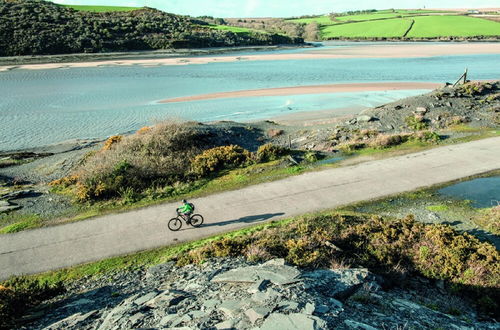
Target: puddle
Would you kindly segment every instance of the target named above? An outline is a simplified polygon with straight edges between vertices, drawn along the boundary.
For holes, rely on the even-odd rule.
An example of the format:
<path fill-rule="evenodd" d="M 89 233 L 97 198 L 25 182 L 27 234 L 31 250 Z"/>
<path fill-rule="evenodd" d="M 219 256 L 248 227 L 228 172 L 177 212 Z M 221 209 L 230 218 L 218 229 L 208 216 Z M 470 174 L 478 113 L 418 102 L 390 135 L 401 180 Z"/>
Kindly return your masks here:
<path fill-rule="evenodd" d="M 443 188 L 437 191 L 442 195 L 465 200 L 471 200 L 474 207 L 479 208 L 485 208 L 499 205 L 500 201 L 500 176 L 494 176 L 496 177 L 480 178 L 471 180 Z"/>
<path fill-rule="evenodd" d="M 345 159 L 345 157 L 335 157 L 331 158 L 327 158 L 322 160 L 315 163 L 317 165 L 321 165 L 332 164 L 340 161 Z"/>

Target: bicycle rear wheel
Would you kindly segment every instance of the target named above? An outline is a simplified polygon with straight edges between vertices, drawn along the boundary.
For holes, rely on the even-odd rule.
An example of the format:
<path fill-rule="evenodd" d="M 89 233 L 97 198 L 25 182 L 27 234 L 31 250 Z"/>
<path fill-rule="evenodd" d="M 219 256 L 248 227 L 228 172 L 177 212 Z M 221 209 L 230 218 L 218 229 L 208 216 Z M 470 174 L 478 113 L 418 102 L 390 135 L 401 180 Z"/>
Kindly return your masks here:
<path fill-rule="evenodd" d="M 168 228 L 172 231 L 178 231 L 182 226 L 182 220 L 176 217 L 169 220 L 168 224 Z"/>
<path fill-rule="evenodd" d="M 194 214 L 190 219 L 190 224 L 194 227 L 196 228 L 201 226 L 202 225 L 204 220 L 202 216 L 199 214 Z"/>

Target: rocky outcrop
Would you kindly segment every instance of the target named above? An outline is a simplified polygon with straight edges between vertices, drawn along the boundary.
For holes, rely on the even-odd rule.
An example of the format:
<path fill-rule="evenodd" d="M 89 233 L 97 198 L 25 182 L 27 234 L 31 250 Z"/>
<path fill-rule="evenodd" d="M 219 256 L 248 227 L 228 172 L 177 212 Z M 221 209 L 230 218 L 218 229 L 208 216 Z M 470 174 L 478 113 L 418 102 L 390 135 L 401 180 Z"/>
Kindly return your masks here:
<path fill-rule="evenodd" d="M 43 313 L 44 317 L 24 327 L 31 329 L 130 329 L 137 328 L 166 329 L 263 329 L 268 330 L 291 329 L 374 329 L 411 328 L 420 329 L 431 328 L 454 329 L 495 328 L 495 324 L 478 322 L 475 313 L 466 310 L 459 316 L 449 315 L 425 305 L 414 291 L 410 292 L 399 289 L 384 291 L 379 284 L 380 279 L 365 269 L 330 269 L 305 271 L 286 264 L 281 258 L 257 265 L 248 263 L 242 259 L 219 259 L 209 261 L 200 266 L 190 265 L 179 269 L 171 262 L 150 268 L 147 272 L 117 274 L 113 279 L 92 280 L 76 285 L 65 299 L 59 298 Z M 84 292 L 76 293 L 83 286 Z"/>

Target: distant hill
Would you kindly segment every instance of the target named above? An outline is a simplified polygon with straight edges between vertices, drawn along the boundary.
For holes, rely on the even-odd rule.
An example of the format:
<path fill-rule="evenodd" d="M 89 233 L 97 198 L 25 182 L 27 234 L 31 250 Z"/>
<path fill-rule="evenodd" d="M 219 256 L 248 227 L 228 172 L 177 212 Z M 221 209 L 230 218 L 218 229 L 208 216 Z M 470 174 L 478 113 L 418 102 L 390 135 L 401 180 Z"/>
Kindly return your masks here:
<path fill-rule="evenodd" d="M 390 10 L 374 11 L 356 12 L 346 14 L 334 13 L 327 15 L 285 20 L 299 25 L 314 24 L 319 25 L 319 38 L 323 40 L 336 39 L 411 39 L 417 40 L 424 39 L 482 39 L 486 38 L 500 39 L 500 23 L 496 20 L 500 19 L 500 15 L 493 13 L 486 15 L 479 15 L 478 11 L 472 10 L 464 12 L 429 10 Z"/>
<path fill-rule="evenodd" d="M 276 34 L 251 30 L 237 31 L 218 28 L 190 17 L 176 15 L 149 8 L 112 7 L 100 6 L 74 6 L 77 10 L 42 0 L 0 0 L 0 56 L 82 53 L 161 49 L 242 46 L 302 43 L 303 39 Z"/>

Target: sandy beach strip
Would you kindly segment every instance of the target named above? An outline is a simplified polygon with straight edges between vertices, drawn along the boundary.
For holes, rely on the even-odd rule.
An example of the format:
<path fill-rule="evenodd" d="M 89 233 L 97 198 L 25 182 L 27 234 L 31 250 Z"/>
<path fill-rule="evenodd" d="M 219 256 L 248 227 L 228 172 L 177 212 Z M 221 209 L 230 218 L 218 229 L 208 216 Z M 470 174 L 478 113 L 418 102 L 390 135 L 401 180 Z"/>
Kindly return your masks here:
<path fill-rule="evenodd" d="M 229 98 L 257 97 L 266 96 L 278 96 L 295 95 L 316 94 L 339 93 L 374 91 L 396 90 L 435 89 L 443 85 L 438 83 L 414 82 L 384 82 L 382 83 L 363 83 L 316 85 L 275 88 L 248 90 L 215 93 L 189 96 L 167 99 L 158 102 L 161 103 L 172 103 Z"/>
<path fill-rule="evenodd" d="M 163 65 L 183 65 L 233 62 L 242 61 L 260 61 L 293 60 L 329 59 L 352 58 L 387 58 L 410 57 L 426 57 L 450 55 L 495 54 L 500 54 L 500 43 L 398 43 L 374 45 L 361 45 L 353 43 L 353 46 L 341 46 L 334 48 L 318 48 L 292 54 L 259 54 L 240 56 L 229 55 L 225 56 L 176 57 L 148 59 L 91 61 L 68 63 L 30 64 L 20 65 L 0 66 L 0 71 L 7 71 L 20 69 L 39 70 L 73 68 L 81 68 L 115 66 L 128 66 L 135 65 L 151 67 Z"/>
<path fill-rule="evenodd" d="M 500 54 L 500 43 L 464 43 L 460 42 L 452 43 L 405 43 L 395 42 L 390 44 L 373 45 L 360 45 L 344 46 L 336 48 L 329 48 L 308 50 L 304 53 L 311 54 L 337 56 L 356 58 L 364 58 L 368 57 L 377 58 L 418 57 L 431 57 L 436 56 L 459 55 L 494 54 Z"/>

